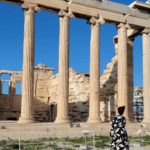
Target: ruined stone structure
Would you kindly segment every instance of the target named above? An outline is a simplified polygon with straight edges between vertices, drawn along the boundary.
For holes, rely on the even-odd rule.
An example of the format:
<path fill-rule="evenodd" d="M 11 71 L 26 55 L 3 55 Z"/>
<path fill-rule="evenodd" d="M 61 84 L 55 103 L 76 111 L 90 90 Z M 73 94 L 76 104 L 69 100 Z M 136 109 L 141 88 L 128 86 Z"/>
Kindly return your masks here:
<path fill-rule="evenodd" d="M 116 24 L 118 32 L 118 36 L 114 40 L 117 53 L 118 70 L 117 73 L 118 77 L 117 78 L 117 89 L 118 93 L 117 100 L 117 106 L 123 105 L 127 106 L 126 107 L 125 115 L 128 120 L 133 120 L 133 114 L 132 110 L 133 106 L 133 95 L 132 97 L 133 89 L 133 42 L 135 37 L 141 34 L 143 38 L 143 78 L 144 106 L 144 122 L 150 122 L 150 103 L 149 99 L 150 95 L 149 89 L 150 81 L 149 75 L 150 71 L 150 19 L 149 21 L 150 16 L 149 12 L 150 8 L 150 3 L 145 3 L 135 2 L 128 6 L 123 5 L 107 1 L 89 0 L 27 0 L 3 0 L 3 1 L 21 5 L 24 10 L 24 52 L 23 65 L 22 88 L 21 111 L 19 123 L 29 123 L 34 121 L 33 110 L 34 82 L 34 21 L 35 13 L 41 9 L 46 10 L 51 10 L 57 12 L 60 18 L 59 53 L 59 63 L 58 86 L 57 114 L 55 122 L 58 123 L 70 123 L 69 116 L 69 66 L 69 22 L 70 18 L 79 17 L 88 20 L 91 27 L 90 59 L 90 82 L 89 87 L 90 91 L 89 106 L 89 112 L 87 122 L 90 123 L 98 123 L 101 121 L 100 106 L 102 92 L 101 88 L 99 88 L 101 84 L 99 71 L 100 67 L 100 26 L 105 23 L 111 23 Z"/>
<path fill-rule="evenodd" d="M 89 74 L 85 73 L 79 73 L 70 68 L 69 73 L 69 117 L 72 122 L 80 122 L 87 121 L 88 117 L 89 109 L 90 89 L 90 78 Z M 100 85 L 101 94 L 100 109 L 101 119 L 104 121 L 108 121 L 110 120 L 113 115 L 114 117 L 116 106 L 117 106 L 116 101 L 117 89 L 116 91 L 117 75 L 117 57 L 115 56 L 109 64 L 108 64 L 106 69 L 100 79 L 99 79 L 101 84 Z M 59 87 L 58 80 L 58 75 L 54 75 L 51 79 L 50 84 L 50 104 L 54 106 L 56 109 L 56 105 L 58 102 L 58 85 Z"/>
<path fill-rule="evenodd" d="M 1 79 L 1 86 L 0 105 L 0 120 L 18 120 L 20 115 L 21 107 L 21 95 L 16 93 L 16 86 L 18 82 L 22 83 L 22 72 L 11 71 L 1 70 L 0 72 L 1 76 L 4 74 L 9 74 L 10 76 L 10 80 L 5 80 Z M 34 88 L 33 93 L 34 97 L 33 101 L 33 105 L 32 109 L 34 113 L 34 119 L 37 121 L 49 121 L 49 97 L 49 88 L 50 78 L 53 74 L 53 70 L 52 68 L 48 68 L 43 65 L 40 65 L 34 68 Z M 9 93 L 7 94 L 3 94 L 2 91 L 4 81 L 9 83 Z"/>
<path fill-rule="evenodd" d="M 57 113 L 58 93 L 58 74 L 53 75 L 53 71 L 54 69 L 46 67 L 45 65 L 40 64 L 34 68 L 34 87 L 33 112 L 33 116 L 35 121 L 54 122 L 56 118 Z M 83 122 L 87 121 L 89 109 L 89 102 L 90 94 L 89 83 L 90 79 L 89 78 L 89 74 L 85 73 L 79 73 L 70 68 L 69 73 L 70 78 L 69 79 L 69 117 L 72 122 Z M 20 115 L 21 107 L 21 95 L 16 93 L 16 86 L 18 82 L 22 83 L 22 72 L 11 71 L 1 70 L 0 72 L 1 76 L 4 74 L 10 74 L 10 80 L 3 80 L 1 77 L 1 91 L 3 90 L 3 83 L 8 81 L 9 85 L 9 93 L 5 94 L 1 92 L 0 98 L 0 120 L 18 120 Z M 109 63 L 101 78 L 101 85 L 100 87 L 102 91 L 101 95 L 102 99 L 100 103 L 101 103 L 101 112 L 102 120 L 107 121 L 114 115 L 115 111 L 115 100 L 114 102 L 115 96 L 115 86 L 117 82 L 117 70 L 116 63 L 117 61 L 115 56 L 110 64 Z"/>

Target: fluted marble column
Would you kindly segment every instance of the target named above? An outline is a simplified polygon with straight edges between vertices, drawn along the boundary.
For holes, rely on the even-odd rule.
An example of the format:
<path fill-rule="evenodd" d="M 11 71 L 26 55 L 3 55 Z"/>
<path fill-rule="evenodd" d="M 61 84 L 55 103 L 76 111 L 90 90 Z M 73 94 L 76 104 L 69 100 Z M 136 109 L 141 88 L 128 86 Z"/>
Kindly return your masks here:
<path fill-rule="evenodd" d="M 127 56 L 128 58 L 127 41 L 127 26 L 124 24 L 120 24 L 118 27 L 118 106 L 124 106 L 126 107 L 125 112 L 124 114 L 127 119 L 129 119 L 129 113 L 128 108 L 129 104 L 128 102 L 129 98 L 128 83 L 128 63 Z"/>
<path fill-rule="evenodd" d="M 35 11 L 35 7 L 28 5 L 23 5 L 24 11 L 24 43 L 23 60 L 23 66 L 22 83 L 22 92 L 21 109 L 21 115 L 19 119 L 19 123 L 28 123 L 33 122 L 33 109 L 32 105 L 33 97 L 34 76 L 34 21 Z"/>
<path fill-rule="evenodd" d="M 133 89 L 134 91 L 133 87 L 134 89 L 133 76 L 133 46 L 134 38 L 127 38 L 127 57 L 128 63 L 127 61 L 128 67 L 127 65 L 128 69 L 128 107 L 125 109 L 128 109 L 128 116 L 130 121 L 133 121 L 134 120 L 133 105 Z"/>
<path fill-rule="evenodd" d="M 150 29 L 145 29 L 143 32 L 143 89 L 144 105 L 144 118 L 143 122 L 150 123 Z"/>
<path fill-rule="evenodd" d="M 98 123 L 100 120 L 100 27 L 99 23 L 100 23 L 96 18 L 92 17 L 90 20 L 91 28 L 91 35 L 90 52 L 90 92 L 89 109 L 89 114 L 88 123 Z"/>
<path fill-rule="evenodd" d="M 57 110 L 57 116 L 55 122 L 58 123 L 69 123 L 68 111 L 68 107 L 69 91 L 69 17 L 68 13 L 64 11 L 60 11 L 59 13 L 60 19 L 59 44 L 59 68 L 58 79 L 58 93 Z"/>

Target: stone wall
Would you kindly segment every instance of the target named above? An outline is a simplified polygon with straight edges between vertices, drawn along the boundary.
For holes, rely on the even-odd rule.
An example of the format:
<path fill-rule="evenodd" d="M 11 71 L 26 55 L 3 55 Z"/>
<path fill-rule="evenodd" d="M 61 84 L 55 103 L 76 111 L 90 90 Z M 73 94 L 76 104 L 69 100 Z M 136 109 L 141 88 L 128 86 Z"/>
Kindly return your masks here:
<path fill-rule="evenodd" d="M 0 94 L 0 120 L 15 120 L 19 118 L 20 112 L 21 102 L 20 104 L 21 100 L 21 96 L 19 95 L 14 95 L 13 97 L 9 95 L 6 95 L 2 94 L 1 96 Z"/>
<path fill-rule="evenodd" d="M 40 64 L 41 65 L 39 65 L 35 67 L 34 76 L 34 94 L 33 107 L 34 117 L 36 121 L 49 121 L 49 90 L 50 78 L 53 74 L 53 69 Z M 20 116 L 21 104 L 21 95 L 17 95 L 16 92 L 16 83 L 21 82 L 22 82 L 22 72 L 4 71 L 0 71 L 1 75 L 4 74 L 9 74 L 11 78 L 10 77 L 10 81 L 7 81 L 1 80 L 1 82 L 9 82 L 9 92 L 6 96 L 6 94 L 0 94 L 0 120 L 18 120 L 19 116 Z"/>
<path fill-rule="evenodd" d="M 53 69 L 41 64 L 35 67 L 34 76 L 34 94 L 33 107 L 34 117 L 36 121 L 54 121 L 57 114 L 57 110 L 58 92 L 57 94 L 58 88 L 58 75 L 53 75 Z M 89 73 L 81 73 L 77 72 L 70 68 L 69 73 L 70 76 L 69 81 L 69 116 L 71 121 L 73 122 L 86 121 L 88 117 L 89 101 L 90 95 L 90 91 L 89 86 L 90 82 Z M 100 78 L 101 98 L 100 102 L 101 118 L 102 120 L 109 121 L 114 114 L 116 105 L 115 104 L 115 98 L 117 93 L 116 91 L 117 75 L 116 71 L 117 61 L 116 55 L 107 66 L 107 67 L 103 74 Z M 21 95 L 16 95 L 16 83 L 22 81 L 22 72 L 2 71 L 1 70 L 0 74 L 7 73 L 11 76 L 11 80 L 7 82 L 9 82 L 9 95 L 0 94 L 0 120 L 18 120 L 20 115 L 21 103 Z M 4 80 L 0 80 L 2 82 Z"/>
<path fill-rule="evenodd" d="M 86 121 L 88 117 L 89 100 L 90 96 L 90 91 L 89 87 L 90 81 L 89 74 L 85 73 L 79 73 L 70 68 L 69 73 L 70 78 L 69 79 L 69 112 L 70 120 L 74 122 L 77 121 Z M 115 101 L 117 94 L 116 88 L 117 78 L 117 74 L 116 69 L 117 71 L 117 57 L 115 56 L 107 66 L 107 67 L 103 74 L 100 78 L 101 98 L 100 102 L 101 118 L 104 121 L 108 121 L 112 118 L 111 117 L 115 115 L 115 111 L 116 107 Z M 57 105 L 58 95 L 57 93 L 58 89 L 58 79 L 57 75 L 51 77 L 50 82 L 50 105 L 56 103 Z"/>

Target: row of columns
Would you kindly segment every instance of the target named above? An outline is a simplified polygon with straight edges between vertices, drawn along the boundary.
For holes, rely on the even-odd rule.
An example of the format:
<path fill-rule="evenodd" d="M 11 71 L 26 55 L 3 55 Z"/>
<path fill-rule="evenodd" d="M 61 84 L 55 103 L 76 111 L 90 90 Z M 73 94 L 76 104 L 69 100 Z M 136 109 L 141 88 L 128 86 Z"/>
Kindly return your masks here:
<path fill-rule="evenodd" d="M 25 17 L 24 24 L 24 42 L 23 65 L 22 93 L 21 114 L 19 121 L 21 123 L 26 123 L 33 122 L 32 101 L 33 100 L 34 70 L 34 19 L 36 8 L 36 6 L 28 5 L 24 5 L 24 13 Z M 58 75 L 59 79 L 58 96 L 57 107 L 57 112 L 56 123 L 69 123 L 68 110 L 69 88 L 69 19 L 74 15 L 70 12 L 61 11 L 59 12 L 60 22 L 59 49 L 59 73 Z M 132 111 L 132 105 L 133 99 L 129 99 L 130 92 L 133 91 L 133 72 L 132 74 L 133 63 L 128 63 L 128 56 L 132 56 L 132 41 L 127 38 L 127 30 L 128 28 L 126 24 L 120 24 L 118 27 L 118 46 L 119 44 L 118 53 L 118 106 L 122 105 L 126 105 L 126 110 L 125 115 L 127 119 L 132 118 L 133 115 L 130 115 Z M 91 26 L 91 32 L 90 55 L 90 91 L 89 110 L 89 114 L 88 123 L 96 123 L 100 122 L 100 24 L 104 23 L 102 19 L 92 17 L 89 22 Z M 150 106 L 150 102 L 148 100 L 150 97 L 149 91 L 148 93 L 148 88 L 150 85 L 150 79 L 147 77 L 150 73 L 150 54 L 149 50 L 150 46 L 150 34 L 147 34 L 147 32 L 144 32 L 143 41 L 144 53 L 143 57 L 144 61 L 144 65 L 148 66 L 144 70 L 144 104 L 146 100 L 147 106 L 144 107 L 147 108 Z M 150 112 L 145 108 L 145 116 L 146 121 L 150 120 Z M 130 66 L 130 74 L 128 66 Z M 130 90 L 129 85 L 131 88 Z"/>

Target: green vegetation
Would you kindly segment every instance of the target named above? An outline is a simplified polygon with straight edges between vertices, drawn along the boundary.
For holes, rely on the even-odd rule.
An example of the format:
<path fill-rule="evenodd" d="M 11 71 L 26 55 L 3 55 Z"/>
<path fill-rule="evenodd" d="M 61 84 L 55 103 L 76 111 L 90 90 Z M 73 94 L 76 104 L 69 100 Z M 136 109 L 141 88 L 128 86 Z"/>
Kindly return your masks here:
<path fill-rule="evenodd" d="M 146 136 L 140 137 L 141 136 L 137 137 L 131 137 L 130 135 L 129 140 L 129 142 L 132 143 L 137 143 L 141 145 L 142 146 L 150 146 L 150 136 Z"/>
<path fill-rule="evenodd" d="M 79 145 L 84 145 L 85 143 L 85 139 L 84 137 L 76 138 L 64 137 L 66 138 L 43 138 L 35 140 L 21 140 L 20 143 L 20 149 L 23 150 L 75 150 L 81 146 Z M 87 145 L 91 147 L 92 147 L 94 144 L 97 149 L 103 148 L 109 148 L 110 146 L 110 140 L 108 136 L 95 136 L 94 138 L 92 137 L 87 137 L 86 142 L 87 140 Z M 0 141 L 0 149 L 3 150 L 18 150 L 19 148 L 19 141 L 17 140 L 7 139 L 9 140 L 4 140 Z M 142 146 L 150 146 L 150 136 L 145 136 L 141 137 L 129 137 L 129 142 L 131 146 L 134 144 L 138 143 L 139 144 Z"/>

